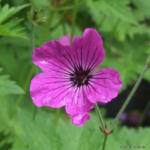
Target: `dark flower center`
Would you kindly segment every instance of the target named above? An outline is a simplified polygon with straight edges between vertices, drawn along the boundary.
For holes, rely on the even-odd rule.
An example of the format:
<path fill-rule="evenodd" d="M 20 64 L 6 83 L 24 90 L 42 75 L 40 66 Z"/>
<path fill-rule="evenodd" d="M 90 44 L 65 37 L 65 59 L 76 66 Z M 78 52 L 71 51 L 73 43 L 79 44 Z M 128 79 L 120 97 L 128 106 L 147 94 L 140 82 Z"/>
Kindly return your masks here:
<path fill-rule="evenodd" d="M 81 67 L 77 67 L 79 68 L 75 68 L 73 73 L 70 74 L 70 79 L 72 82 L 74 87 L 76 85 L 78 87 L 82 86 L 83 85 L 88 85 L 89 83 L 89 81 L 92 76 L 93 75 L 88 74 L 90 73 L 90 70 L 89 69 L 85 70 Z"/>

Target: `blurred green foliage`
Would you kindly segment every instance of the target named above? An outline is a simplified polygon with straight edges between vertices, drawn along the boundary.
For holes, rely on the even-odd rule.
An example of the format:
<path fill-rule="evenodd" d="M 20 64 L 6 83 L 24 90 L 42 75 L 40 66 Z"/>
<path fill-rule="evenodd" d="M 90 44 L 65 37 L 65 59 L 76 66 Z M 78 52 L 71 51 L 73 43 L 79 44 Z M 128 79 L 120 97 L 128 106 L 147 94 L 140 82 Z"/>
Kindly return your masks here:
<path fill-rule="evenodd" d="M 32 77 L 34 75 L 38 72 L 37 68 L 32 63 L 32 49 L 51 39 L 58 38 L 65 34 L 81 34 L 84 28 L 89 27 L 93 27 L 100 31 L 103 38 L 106 51 L 106 58 L 102 67 L 113 67 L 119 70 L 124 84 L 124 89 L 128 84 L 133 84 L 142 70 L 147 57 L 150 53 L 150 0 L 65 0 L 0 0 L 0 68 L 4 69 L 0 73 L 0 150 L 58 150 L 56 149 L 65 150 L 84 150 L 99 149 L 103 139 L 102 135 L 98 131 L 98 126 L 96 126 L 95 115 L 92 116 L 92 120 L 84 127 L 80 128 L 71 125 L 62 110 L 53 112 L 52 110 L 39 109 L 34 120 L 35 108 L 32 106 L 31 99 L 29 95 L 29 84 Z M 120 149 L 120 146 L 126 146 L 130 145 L 137 146 L 145 146 L 144 150 L 149 149 L 150 128 L 137 130 L 132 129 L 122 128 L 118 128 L 110 138 L 108 142 L 108 149 L 116 150 Z M 150 81 L 150 70 L 144 77 L 146 80 Z M 20 96 L 15 95 L 20 93 Z"/>
<path fill-rule="evenodd" d="M 0 95 L 16 94 L 23 94 L 24 92 L 20 87 L 16 85 L 14 81 L 9 80 L 9 76 L 7 75 L 0 75 Z M 1 69 L 0 72 L 1 74 Z"/>
<path fill-rule="evenodd" d="M 2 109 L 0 109 L 1 116 L 0 117 L 1 121 L 4 121 L 0 125 L 0 131 L 3 131 L 4 137 L 5 142 L 0 142 L 0 147 L 3 148 L 11 144 L 11 148 L 8 149 L 17 150 L 71 150 L 97 150 L 101 148 L 103 140 L 103 134 L 99 131 L 99 127 L 97 122 L 97 118 L 93 112 L 92 119 L 83 127 L 77 127 L 72 125 L 69 120 L 65 115 L 60 112 L 55 113 L 44 110 L 38 110 L 36 117 L 34 119 L 33 113 L 34 109 L 30 107 L 30 109 L 26 107 L 22 108 L 17 107 L 11 102 L 7 101 L 3 101 L 1 104 Z M 120 128 L 115 129 L 113 134 L 109 136 L 107 146 L 107 150 L 118 150 L 124 148 L 128 149 L 129 146 L 136 147 L 140 147 L 145 150 L 149 150 L 150 143 L 149 142 L 150 132 L 149 128 L 130 129 L 123 127 L 124 128 Z"/>
<path fill-rule="evenodd" d="M 1 7 L 0 10 L 0 35 L 3 36 L 21 37 L 24 38 L 26 37 L 24 31 L 23 33 L 24 28 L 20 26 L 19 25 L 19 24 L 21 20 L 22 19 L 16 19 L 8 20 L 18 12 L 24 8 L 28 6 L 29 5 L 24 5 L 16 7 L 12 7 L 10 8 L 8 4 L 3 5 L 5 6 L 0 6 Z"/>

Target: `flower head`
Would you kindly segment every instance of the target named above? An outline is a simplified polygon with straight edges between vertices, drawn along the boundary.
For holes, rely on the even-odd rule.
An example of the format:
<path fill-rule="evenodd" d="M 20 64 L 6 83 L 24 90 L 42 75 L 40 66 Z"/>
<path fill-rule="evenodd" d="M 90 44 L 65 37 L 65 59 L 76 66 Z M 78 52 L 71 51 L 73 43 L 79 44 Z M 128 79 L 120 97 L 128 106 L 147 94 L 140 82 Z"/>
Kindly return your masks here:
<path fill-rule="evenodd" d="M 121 83 L 119 73 L 115 70 L 111 68 L 101 69 L 97 70 L 97 66 L 102 63 L 105 56 L 105 52 L 103 46 L 102 38 L 96 30 L 91 28 L 87 28 L 81 37 L 74 37 L 70 45 L 70 39 L 67 35 L 61 38 L 62 39 L 50 41 L 44 44 L 40 47 L 35 49 L 33 53 L 33 63 L 42 69 L 42 73 L 38 74 L 32 79 L 30 87 L 30 93 L 34 104 L 39 107 L 45 106 L 55 108 L 59 108 L 64 106 L 67 113 L 72 119 L 72 122 L 77 125 L 83 125 L 90 118 L 89 114 L 90 110 L 94 107 L 96 103 L 105 103 L 109 102 L 118 95 L 118 93 L 121 87 Z"/>

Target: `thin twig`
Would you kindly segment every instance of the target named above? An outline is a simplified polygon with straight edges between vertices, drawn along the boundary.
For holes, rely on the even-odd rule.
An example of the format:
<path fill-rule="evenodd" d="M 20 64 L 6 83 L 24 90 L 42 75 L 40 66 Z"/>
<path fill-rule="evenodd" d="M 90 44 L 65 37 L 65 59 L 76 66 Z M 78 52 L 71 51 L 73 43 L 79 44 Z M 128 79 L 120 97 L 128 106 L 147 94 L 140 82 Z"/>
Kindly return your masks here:
<path fill-rule="evenodd" d="M 101 128 L 104 130 L 105 128 L 105 124 L 100 111 L 98 104 L 97 103 L 95 109 L 96 107 L 96 111 L 98 115 L 99 120 Z"/>
<path fill-rule="evenodd" d="M 71 36 L 71 42 L 75 31 L 76 20 L 77 12 L 77 8 L 78 0 L 74 0 L 74 7 L 72 17 L 72 23 Z"/>
<path fill-rule="evenodd" d="M 104 135 L 104 141 L 102 146 L 102 150 L 105 150 L 106 148 L 106 146 L 108 135 Z"/>
<path fill-rule="evenodd" d="M 34 107 L 33 114 L 33 118 L 31 119 L 35 120 L 37 115 L 38 109 L 37 107 Z"/>
<path fill-rule="evenodd" d="M 117 114 L 115 118 L 115 120 L 119 119 L 120 116 L 123 112 L 131 100 L 136 91 L 142 80 L 146 72 L 149 68 L 149 63 L 148 65 L 149 61 L 148 63 L 149 59 L 148 57 L 148 62 L 147 60 L 143 70 L 140 75 L 133 88 L 129 94 L 127 98 L 121 108 Z"/>
<path fill-rule="evenodd" d="M 113 131 L 109 130 L 106 124 L 103 119 L 102 115 L 99 108 L 98 104 L 97 103 L 95 109 L 96 107 L 96 111 L 98 115 L 100 124 L 100 128 L 104 136 L 104 141 L 102 146 L 102 150 L 105 150 L 108 137 L 112 132 Z"/>

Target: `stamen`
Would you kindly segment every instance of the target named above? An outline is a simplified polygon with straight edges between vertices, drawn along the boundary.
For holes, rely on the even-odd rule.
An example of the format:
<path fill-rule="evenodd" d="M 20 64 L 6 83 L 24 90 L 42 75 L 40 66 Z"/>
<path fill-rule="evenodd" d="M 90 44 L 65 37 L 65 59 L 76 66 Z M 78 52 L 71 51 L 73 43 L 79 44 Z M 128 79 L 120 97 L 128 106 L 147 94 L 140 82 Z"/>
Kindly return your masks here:
<path fill-rule="evenodd" d="M 92 76 L 91 74 L 90 76 L 90 70 L 88 69 L 84 70 L 80 65 L 79 67 L 74 69 L 74 72 L 70 74 L 70 81 L 72 81 L 73 86 L 75 86 L 79 87 L 84 85 L 88 85 L 89 83 L 89 81 Z"/>

